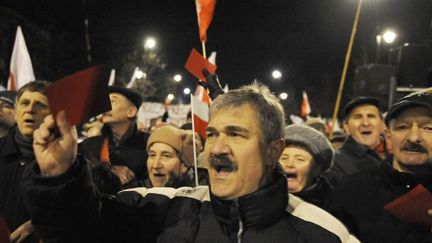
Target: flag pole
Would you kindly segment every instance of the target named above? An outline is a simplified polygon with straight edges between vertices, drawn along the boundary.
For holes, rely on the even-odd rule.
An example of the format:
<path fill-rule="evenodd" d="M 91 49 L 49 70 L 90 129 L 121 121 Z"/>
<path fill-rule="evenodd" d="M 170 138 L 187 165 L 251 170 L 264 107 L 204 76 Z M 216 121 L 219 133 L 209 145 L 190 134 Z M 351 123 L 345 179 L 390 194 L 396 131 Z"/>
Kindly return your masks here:
<path fill-rule="evenodd" d="M 195 185 L 197 186 L 199 185 L 198 180 L 197 158 L 196 151 L 196 139 L 195 130 L 194 113 L 195 113 L 194 109 L 193 100 L 193 96 L 194 95 L 190 94 L 191 107 L 192 121 L 193 143 L 193 147 L 194 163 L 194 165 L 195 181 Z"/>
<path fill-rule="evenodd" d="M 204 59 L 207 59 L 206 54 L 206 50 L 205 41 L 201 41 L 202 47 L 202 51 Z"/>
<path fill-rule="evenodd" d="M 345 61 L 341 77 L 340 82 L 337 98 L 333 114 L 332 121 L 332 126 L 330 130 L 329 137 L 331 139 L 333 138 L 334 126 L 336 123 L 337 116 L 339 109 L 341 99 L 347 72 L 349 62 L 351 54 L 353 44 L 357 28 L 363 0 L 359 0 L 356 10 L 355 18 L 352 29 L 348 47 L 347 52 L 345 57 Z"/>

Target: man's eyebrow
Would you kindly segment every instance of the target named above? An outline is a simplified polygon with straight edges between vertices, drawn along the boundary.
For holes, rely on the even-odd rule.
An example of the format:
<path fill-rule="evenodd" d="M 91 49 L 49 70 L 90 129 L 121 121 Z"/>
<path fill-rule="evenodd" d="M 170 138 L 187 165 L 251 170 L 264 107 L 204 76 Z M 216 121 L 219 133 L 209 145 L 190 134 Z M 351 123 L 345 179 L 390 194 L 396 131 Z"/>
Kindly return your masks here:
<path fill-rule="evenodd" d="M 242 127 L 233 125 L 229 125 L 224 128 L 224 131 L 229 132 L 241 132 L 245 133 L 250 132 L 247 129 Z M 208 132 L 217 132 L 217 130 L 213 127 L 207 127 L 206 130 Z"/>
<path fill-rule="evenodd" d="M 206 130 L 206 132 L 216 132 L 217 130 L 215 128 L 211 127 L 207 127 Z"/>

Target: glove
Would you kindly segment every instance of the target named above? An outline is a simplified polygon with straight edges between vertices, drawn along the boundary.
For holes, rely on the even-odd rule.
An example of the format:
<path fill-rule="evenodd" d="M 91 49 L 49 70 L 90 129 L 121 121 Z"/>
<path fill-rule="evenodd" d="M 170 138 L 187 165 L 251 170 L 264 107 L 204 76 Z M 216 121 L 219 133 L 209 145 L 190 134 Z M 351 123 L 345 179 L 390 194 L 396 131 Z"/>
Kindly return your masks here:
<path fill-rule="evenodd" d="M 209 90 L 209 95 L 212 100 L 216 99 L 220 94 L 224 94 L 225 93 L 221 86 L 217 75 L 215 74 L 210 74 L 206 68 L 202 69 L 202 72 L 207 82 L 205 83 L 201 81 L 198 83 Z"/>

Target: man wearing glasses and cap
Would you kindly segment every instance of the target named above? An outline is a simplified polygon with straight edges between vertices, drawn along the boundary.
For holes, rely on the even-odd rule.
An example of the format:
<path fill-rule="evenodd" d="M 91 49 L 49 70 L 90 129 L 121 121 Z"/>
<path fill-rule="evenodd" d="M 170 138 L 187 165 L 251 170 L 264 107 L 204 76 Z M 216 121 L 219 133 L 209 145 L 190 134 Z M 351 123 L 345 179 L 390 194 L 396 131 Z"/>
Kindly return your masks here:
<path fill-rule="evenodd" d="M 383 162 L 378 170 L 361 172 L 348 178 L 341 186 L 334 191 L 325 204 L 325 208 L 347 225 L 356 236 L 363 242 L 432 242 L 432 234 L 430 226 L 421 225 L 405 222 L 397 218 L 383 207 L 389 203 L 410 191 L 420 184 L 428 190 L 432 190 L 432 88 L 424 91 L 412 94 L 397 101 L 390 109 L 385 119 L 386 124 L 389 129 L 390 139 L 392 144 L 393 158 L 391 165 Z M 418 213 L 424 217 L 428 218 L 428 209 Z M 427 202 L 418 202 L 422 204 Z"/>

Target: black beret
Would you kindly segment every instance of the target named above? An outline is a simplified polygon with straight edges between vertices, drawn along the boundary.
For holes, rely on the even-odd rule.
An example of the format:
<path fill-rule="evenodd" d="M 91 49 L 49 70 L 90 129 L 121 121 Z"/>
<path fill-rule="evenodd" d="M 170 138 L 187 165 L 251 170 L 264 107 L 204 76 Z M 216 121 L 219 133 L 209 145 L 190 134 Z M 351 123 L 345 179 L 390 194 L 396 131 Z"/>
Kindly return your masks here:
<path fill-rule="evenodd" d="M 135 90 L 119 86 L 113 85 L 112 86 L 108 86 L 108 92 L 111 93 L 119 93 L 123 95 L 129 100 L 139 109 L 143 101 L 142 96 L 136 91 Z"/>
<path fill-rule="evenodd" d="M 352 110 L 357 107 L 361 105 L 368 104 L 372 105 L 378 108 L 379 111 L 380 109 L 380 104 L 378 99 L 371 97 L 365 97 L 361 96 L 353 99 L 346 104 L 344 108 L 343 118 L 346 119 Z"/>
<path fill-rule="evenodd" d="M 386 125 L 388 125 L 391 119 L 396 118 L 401 112 L 402 111 L 410 107 L 417 106 L 421 106 L 425 107 L 429 109 L 432 109 L 432 88 L 422 91 L 413 93 L 406 96 L 400 99 L 393 104 L 390 108 L 386 116 L 385 121 Z"/>

